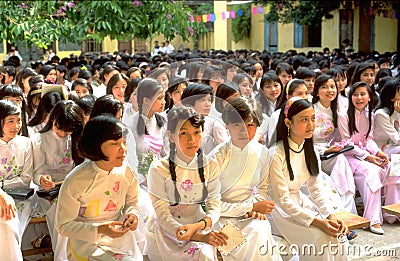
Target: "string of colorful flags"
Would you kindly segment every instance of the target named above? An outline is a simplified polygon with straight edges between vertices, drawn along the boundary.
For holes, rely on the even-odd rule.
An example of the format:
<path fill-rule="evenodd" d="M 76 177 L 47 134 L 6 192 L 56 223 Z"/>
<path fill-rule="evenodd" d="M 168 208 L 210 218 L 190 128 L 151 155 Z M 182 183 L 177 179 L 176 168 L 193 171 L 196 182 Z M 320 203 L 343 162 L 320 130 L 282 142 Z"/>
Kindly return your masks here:
<path fill-rule="evenodd" d="M 240 9 L 236 11 L 233 10 L 217 13 L 198 15 L 190 15 L 189 18 L 191 22 L 214 22 L 217 20 L 234 19 L 243 15 L 243 11 L 244 10 Z M 394 10 L 380 9 L 375 9 L 371 7 L 369 10 L 369 16 L 381 16 L 381 15 L 385 18 L 400 19 L 400 12 Z M 270 12 L 270 6 L 269 5 L 265 6 L 252 6 L 251 11 L 252 15 L 256 15 L 267 14 Z"/>
<path fill-rule="evenodd" d="M 233 10 L 224 12 L 210 14 L 196 15 L 197 16 L 190 15 L 189 18 L 191 22 L 197 21 L 198 22 L 215 22 L 216 20 L 235 19 L 238 15 L 240 18 L 243 14 L 243 11 L 244 10 L 240 9 L 236 11 Z M 253 6 L 251 9 L 253 15 L 266 14 L 268 14 L 270 10 L 270 6 L 266 6 Z"/>
<path fill-rule="evenodd" d="M 400 12 L 394 10 L 382 9 L 375 9 L 371 7 L 369 10 L 369 16 L 381 16 L 381 15 L 385 18 L 400 19 Z"/>

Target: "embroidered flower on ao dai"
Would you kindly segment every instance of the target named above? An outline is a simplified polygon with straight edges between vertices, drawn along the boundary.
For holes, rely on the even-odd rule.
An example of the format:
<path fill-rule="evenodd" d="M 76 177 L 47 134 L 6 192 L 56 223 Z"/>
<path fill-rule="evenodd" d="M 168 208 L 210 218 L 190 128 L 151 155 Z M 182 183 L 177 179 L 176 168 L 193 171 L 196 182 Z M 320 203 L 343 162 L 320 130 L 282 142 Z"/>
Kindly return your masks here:
<path fill-rule="evenodd" d="M 190 180 L 188 179 L 184 181 L 181 184 L 181 188 L 185 191 L 187 192 L 192 190 L 193 184 L 194 183 Z"/>

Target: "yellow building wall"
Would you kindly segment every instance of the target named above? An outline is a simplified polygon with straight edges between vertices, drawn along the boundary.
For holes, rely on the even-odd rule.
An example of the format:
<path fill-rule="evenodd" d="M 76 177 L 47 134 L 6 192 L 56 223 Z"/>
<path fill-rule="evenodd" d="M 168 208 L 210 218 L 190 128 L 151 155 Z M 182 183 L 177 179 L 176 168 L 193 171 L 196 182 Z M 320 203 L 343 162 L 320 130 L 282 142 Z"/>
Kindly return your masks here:
<path fill-rule="evenodd" d="M 243 39 L 236 43 L 233 40 L 232 43 L 232 50 L 247 49 L 249 49 L 249 46 L 251 46 L 251 39 L 248 37 L 247 37 L 243 38 Z"/>
<path fill-rule="evenodd" d="M 323 47 L 328 47 L 332 51 L 333 48 L 339 48 L 340 46 L 339 39 L 340 35 L 339 31 L 340 27 L 339 22 L 340 24 L 339 17 L 339 10 L 337 10 L 331 13 L 335 16 L 331 19 L 326 20 L 322 22 L 321 27 L 321 49 L 325 48 Z"/>
<path fill-rule="evenodd" d="M 252 15 L 251 18 L 251 27 L 252 29 L 250 35 L 250 43 L 251 41 L 250 49 L 259 50 L 263 50 L 264 48 L 264 15 L 262 14 L 258 14 L 256 15 Z"/>
<path fill-rule="evenodd" d="M 221 12 L 225 12 L 228 11 L 227 6 L 227 1 L 214 1 L 214 12 L 217 16 L 215 21 L 214 24 L 214 32 L 217 37 L 214 38 L 214 48 L 217 49 L 227 50 L 231 48 L 232 44 L 228 42 L 228 19 L 226 19 L 222 20 L 220 16 L 221 16 Z"/>
<path fill-rule="evenodd" d="M 294 24 L 286 24 L 278 23 L 278 48 L 279 52 L 285 52 L 291 49 L 294 49 L 298 52 L 318 51 L 322 51 L 323 48 L 327 47 L 331 49 L 339 47 L 339 11 L 333 12 L 334 18 L 328 20 L 322 21 L 321 32 L 321 47 L 316 47 L 294 48 Z"/>
<path fill-rule="evenodd" d="M 81 50 L 62 51 L 59 51 L 59 48 L 58 41 L 56 41 L 56 55 L 61 59 L 65 57 L 69 58 L 71 53 L 72 54 L 79 56 L 81 54 Z"/>
<path fill-rule="evenodd" d="M 110 52 L 118 51 L 118 40 L 111 40 L 108 36 L 103 40 L 102 44 L 102 48 L 105 53 L 107 51 Z"/>
<path fill-rule="evenodd" d="M 387 51 L 392 52 L 397 50 L 397 44 L 398 24 L 397 19 L 386 18 L 377 16 L 375 18 L 375 50 L 381 53 L 383 53 Z"/>
<path fill-rule="evenodd" d="M 294 48 L 294 24 L 286 24 L 278 23 L 278 51 L 280 52 L 284 52 L 286 51 Z"/>
<path fill-rule="evenodd" d="M 201 50 L 205 50 L 214 49 L 215 37 L 214 39 L 215 35 L 214 32 L 207 32 L 209 33 L 205 33 L 201 35 L 200 35 L 198 47 Z"/>

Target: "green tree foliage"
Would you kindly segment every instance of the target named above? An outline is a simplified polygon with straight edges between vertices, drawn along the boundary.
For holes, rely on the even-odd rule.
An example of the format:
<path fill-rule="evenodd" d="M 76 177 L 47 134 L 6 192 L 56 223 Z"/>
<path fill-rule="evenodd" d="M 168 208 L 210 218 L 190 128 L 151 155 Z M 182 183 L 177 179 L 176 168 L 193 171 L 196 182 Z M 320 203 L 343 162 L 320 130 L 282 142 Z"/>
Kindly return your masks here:
<path fill-rule="evenodd" d="M 383 8 L 381 9 L 392 7 L 395 11 L 400 11 L 400 1 L 382 0 L 358 0 L 354 1 L 344 0 L 300 0 L 296 1 L 288 0 L 255 0 L 254 3 L 257 4 L 270 5 L 270 11 L 266 16 L 266 20 L 271 22 L 276 21 L 283 23 L 291 23 L 296 22 L 302 25 L 308 25 L 319 24 L 324 20 L 333 18 L 332 11 L 336 10 L 342 7 L 345 8 L 359 7 L 368 10 L 370 6 L 375 9 Z M 363 14 L 367 14 L 368 11 L 363 11 Z"/>
<path fill-rule="evenodd" d="M 144 39 L 152 38 L 158 34 L 163 34 L 166 39 L 170 40 L 179 34 L 186 41 L 198 31 L 203 32 L 207 30 L 204 24 L 189 20 L 193 12 L 188 6 L 184 6 L 182 2 L 170 0 L 157 1 L 121 0 L 105 1 L 77 0 L 64 1 L 38 0 L 26 0 L 24 1 L 0 1 L 0 37 L 10 42 L 25 41 L 30 45 L 34 44 L 40 48 L 46 48 L 50 43 L 63 37 L 72 42 L 90 39 L 101 41 L 107 36 L 113 39 L 131 39 L 135 38 Z"/>
<path fill-rule="evenodd" d="M 270 4 L 270 12 L 266 16 L 266 20 L 271 22 L 278 21 L 284 23 L 292 23 L 295 21 L 302 25 L 308 25 L 317 24 L 321 23 L 323 19 L 329 19 L 333 18 L 332 11 L 340 7 L 340 0 L 323 0 L 325 1 L 317 0 L 312 1 L 306 0 L 294 1 L 288 0 L 274 1 L 258 0 L 257 3 L 266 4 Z"/>
<path fill-rule="evenodd" d="M 248 4 L 243 4 L 239 5 L 235 5 L 231 8 L 233 9 L 237 15 L 239 10 L 242 10 L 242 16 L 236 15 L 236 19 L 232 19 L 232 34 L 234 42 L 238 42 L 244 38 L 250 36 L 251 26 L 251 6 Z"/>

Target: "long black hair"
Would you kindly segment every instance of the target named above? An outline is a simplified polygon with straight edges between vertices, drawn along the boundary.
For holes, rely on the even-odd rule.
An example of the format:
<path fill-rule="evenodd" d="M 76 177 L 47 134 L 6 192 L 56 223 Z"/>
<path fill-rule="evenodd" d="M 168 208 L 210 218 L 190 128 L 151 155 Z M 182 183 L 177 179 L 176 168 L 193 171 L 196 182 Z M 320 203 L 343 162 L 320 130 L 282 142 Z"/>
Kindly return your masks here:
<path fill-rule="evenodd" d="M 337 122 L 338 116 L 337 108 L 338 106 L 338 99 L 339 91 L 336 82 L 332 76 L 325 74 L 319 75 L 316 79 L 313 92 L 312 104 L 318 103 L 319 99 L 318 92 L 321 87 L 328 82 L 329 79 L 332 79 L 335 85 L 337 93 L 336 96 L 332 102 L 331 101 L 330 107 L 332 111 L 332 115 L 334 127 L 337 128 L 338 124 Z"/>
<path fill-rule="evenodd" d="M 23 97 L 23 90 L 18 86 L 14 84 L 10 84 L 8 85 L 4 85 L 4 86 L 0 88 L 0 98 L 1 100 L 8 96 L 11 97 L 21 98 L 21 118 L 22 124 L 21 129 L 19 134 L 26 137 L 30 137 L 29 136 L 27 125 L 27 115 L 26 110 L 27 112 L 27 106 L 24 98 Z"/>
<path fill-rule="evenodd" d="M 400 90 L 400 79 L 398 78 L 395 78 L 388 80 L 384 85 L 381 91 L 380 96 L 380 101 L 378 105 L 375 110 L 375 111 L 382 108 L 388 110 L 386 111 L 390 116 L 393 114 L 394 110 L 394 103 L 392 100 Z"/>
<path fill-rule="evenodd" d="M 3 137 L 4 135 L 3 130 L 4 122 L 6 117 L 12 115 L 16 115 L 21 114 L 21 110 L 19 106 L 13 102 L 12 101 L 4 100 L 0 100 L 0 137 Z"/>
<path fill-rule="evenodd" d="M 299 99 L 294 101 L 290 107 L 287 112 L 287 117 L 285 114 L 285 109 L 281 110 L 277 126 L 277 142 L 282 140 L 284 148 L 285 155 L 287 166 L 289 173 L 290 180 L 294 180 L 294 173 L 290 161 L 289 141 L 288 140 L 289 135 L 288 128 L 285 123 L 285 119 L 292 120 L 293 117 L 302 111 L 311 107 L 312 109 L 312 104 L 304 99 Z M 311 138 L 306 138 L 304 142 L 304 150 L 305 160 L 309 174 L 316 177 L 319 173 L 318 159 L 314 150 L 313 140 L 311 136 Z"/>
<path fill-rule="evenodd" d="M 368 108 L 369 106 L 368 117 L 369 123 L 368 130 L 365 136 L 367 138 L 369 134 L 371 129 L 372 117 L 372 112 L 374 108 L 374 104 L 373 97 L 374 94 L 372 90 L 368 84 L 364 82 L 356 82 L 351 86 L 348 96 L 349 94 L 349 99 L 350 99 L 347 113 L 349 118 L 348 125 L 350 135 L 352 135 L 358 132 L 356 125 L 355 114 L 355 107 L 352 101 L 352 97 L 354 93 L 358 88 L 364 87 L 367 89 L 370 99 L 369 98 Z"/>
<path fill-rule="evenodd" d="M 51 130 L 54 124 L 59 130 L 66 132 L 72 132 L 71 137 L 71 144 L 72 142 L 71 150 L 72 158 L 76 166 L 77 165 L 83 162 L 83 158 L 80 157 L 78 153 L 78 141 L 81 135 L 83 129 L 84 123 L 84 114 L 82 110 L 75 102 L 62 100 L 56 104 L 51 112 L 47 123 L 39 133 L 45 133 Z"/>
<path fill-rule="evenodd" d="M 180 107 L 174 107 L 169 111 L 168 115 L 168 119 L 167 130 L 174 134 L 177 130 L 176 129 L 178 125 L 179 121 L 189 121 L 193 127 L 204 129 L 204 117 L 197 113 L 194 109 L 184 106 Z M 168 159 L 169 163 L 169 169 L 174 186 L 174 191 L 175 203 L 170 205 L 174 206 L 178 205 L 181 199 L 179 192 L 177 188 L 176 183 L 177 178 L 175 169 L 176 165 L 174 161 L 176 146 L 174 142 L 170 142 L 170 154 Z M 204 202 L 208 195 L 208 191 L 205 182 L 203 153 L 200 147 L 197 152 L 198 158 L 198 170 L 199 176 L 203 184 L 202 198 L 202 202 Z"/>
<path fill-rule="evenodd" d="M 276 102 L 275 110 L 279 108 L 277 106 L 283 94 L 285 86 L 283 86 L 277 74 L 273 72 L 266 72 L 262 77 L 260 83 L 259 100 L 258 100 L 263 110 L 263 113 L 266 113 L 269 117 L 273 112 L 274 111 L 269 111 L 268 99 L 264 93 L 264 87 L 268 84 L 274 84 L 274 82 L 276 82 L 280 84 L 281 90 L 280 95 L 277 97 Z"/>
<path fill-rule="evenodd" d="M 137 131 L 138 135 L 149 134 L 143 118 L 142 116 L 143 112 L 143 101 L 145 97 L 153 101 L 156 97 L 157 99 L 156 95 L 160 95 L 163 90 L 163 87 L 157 80 L 149 78 L 145 78 L 139 83 L 136 91 L 137 95 L 137 99 L 139 116 L 137 124 Z M 161 128 L 165 125 L 165 118 L 158 113 L 154 113 L 158 127 Z"/>

